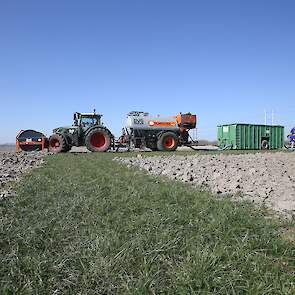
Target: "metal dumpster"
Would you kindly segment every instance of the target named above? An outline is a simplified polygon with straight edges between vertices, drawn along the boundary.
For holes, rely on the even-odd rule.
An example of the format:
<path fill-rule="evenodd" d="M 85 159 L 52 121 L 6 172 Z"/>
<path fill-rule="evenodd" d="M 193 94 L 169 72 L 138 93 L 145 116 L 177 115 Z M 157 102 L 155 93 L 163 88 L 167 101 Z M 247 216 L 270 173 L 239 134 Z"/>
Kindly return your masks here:
<path fill-rule="evenodd" d="M 278 149 L 283 148 L 284 144 L 284 127 L 277 125 L 265 125 L 249 124 L 245 124 L 235 123 L 237 124 L 218 125 L 218 133 L 217 135 L 219 147 L 223 148 L 231 145 L 231 149 L 244 150 L 249 150 L 272 149 Z"/>

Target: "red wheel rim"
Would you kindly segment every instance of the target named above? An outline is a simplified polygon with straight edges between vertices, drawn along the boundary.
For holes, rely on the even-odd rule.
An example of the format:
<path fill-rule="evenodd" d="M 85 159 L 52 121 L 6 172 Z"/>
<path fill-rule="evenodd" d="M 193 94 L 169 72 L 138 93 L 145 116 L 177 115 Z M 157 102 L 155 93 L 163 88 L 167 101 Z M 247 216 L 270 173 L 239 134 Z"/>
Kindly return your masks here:
<path fill-rule="evenodd" d="M 174 146 L 175 142 L 174 138 L 170 136 L 166 138 L 164 142 L 165 149 L 166 148 L 172 148 Z"/>
<path fill-rule="evenodd" d="M 97 148 L 100 148 L 104 146 L 106 142 L 106 140 L 105 136 L 101 133 L 96 133 L 92 135 L 90 141 L 91 145 Z"/>
<path fill-rule="evenodd" d="M 51 148 L 58 148 L 60 145 L 60 143 L 58 139 L 54 138 L 50 140 L 50 144 L 49 142 Z"/>

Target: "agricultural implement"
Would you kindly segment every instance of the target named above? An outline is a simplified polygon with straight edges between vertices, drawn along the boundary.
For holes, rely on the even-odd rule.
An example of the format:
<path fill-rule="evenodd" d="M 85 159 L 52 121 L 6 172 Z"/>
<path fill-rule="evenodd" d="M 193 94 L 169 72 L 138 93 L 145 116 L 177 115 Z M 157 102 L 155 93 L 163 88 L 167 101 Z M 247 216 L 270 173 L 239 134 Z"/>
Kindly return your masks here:
<path fill-rule="evenodd" d="M 48 147 L 48 140 L 44 134 L 40 132 L 33 130 L 21 130 L 16 137 L 16 150 L 19 151 L 31 152 L 32 151 L 39 151 L 43 150 Z"/>
<path fill-rule="evenodd" d="M 128 113 L 125 126 L 122 130 L 122 134 L 117 143 L 117 148 L 122 147 L 127 147 L 128 149 L 137 148 L 148 148 L 154 151 L 172 151 L 176 150 L 178 146 L 189 146 L 196 145 L 196 142 L 189 136 L 189 130 L 196 128 L 196 116 L 189 113 L 184 114 L 180 113 L 176 116 L 150 116 L 149 113 L 134 111 L 129 113 Z"/>

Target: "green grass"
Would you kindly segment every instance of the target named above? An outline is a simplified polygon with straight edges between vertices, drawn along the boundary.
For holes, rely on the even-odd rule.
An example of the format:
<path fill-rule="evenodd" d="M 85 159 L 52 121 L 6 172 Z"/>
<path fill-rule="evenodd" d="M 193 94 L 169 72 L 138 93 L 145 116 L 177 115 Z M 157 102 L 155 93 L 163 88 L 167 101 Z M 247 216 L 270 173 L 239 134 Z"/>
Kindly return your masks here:
<path fill-rule="evenodd" d="M 264 218 L 264 212 L 256 210 L 249 203 L 236 204 L 227 199 L 220 202 L 207 192 L 201 192 L 189 186 L 163 178 L 150 176 L 143 172 L 131 169 L 112 161 L 113 154 L 93 154 L 65 154 L 47 157 L 47 165 L 32 172 L 17 186 L 18 197 L 0 203 L 0 294 L 277 294 L 294 294 L 295 249 L 294 241 L 281 238 L 280 232 L 282 221 Z"/>

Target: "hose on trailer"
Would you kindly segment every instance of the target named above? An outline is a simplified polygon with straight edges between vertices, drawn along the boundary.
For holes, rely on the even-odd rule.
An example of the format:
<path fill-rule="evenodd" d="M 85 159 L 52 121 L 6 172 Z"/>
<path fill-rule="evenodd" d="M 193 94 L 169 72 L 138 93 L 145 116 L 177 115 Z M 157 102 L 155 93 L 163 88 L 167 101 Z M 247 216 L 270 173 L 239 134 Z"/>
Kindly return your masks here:
<path fill-rule="evenodd" d="M 195 151 L 199 151 L 200 150 L 194 147 L 195 146 L 188 145 L 188 147 Z"/>
<path fill-rule="evenodd" d="M 225 146 L 222 148 L 217 149 L 220 151 L 231 150 L 233 146 L 232 144 L 229 144 Z"/>
<path fill-rule="evenodd" d="M 193 146 L 194 142 L 197 146 L 198 142 L 199 141 L 195 141 L 189 133 L 189 138 L 191 139 L 192 143 L 192 145 L 186 145 L 189 147 L 193 150 L 196 151 L 201 151 L 199 150 L 207 151 L 211 151 L 211 149 L 201 149 L 195 148 L 194 144 Z M 233 146 L 232 144 L 229 144 L 227 145 L 222 148 L 218 148 L 217 151 L 220 151 L 231 150 Z"/>
<path fill-rule="evenodd" d="M 233 146 L 234 145 L 230 144 L 228 145 L 227 145 L 222 148 L 219 148 L 215 151 L 222 151 L 231 150 Z M 209 149 L 200 149 L 193 147 L 195 146 L 188 145 L 188 148 L 189 146 L 192 150 L 197 151 L 213 151 L 215 150 Z"/>

